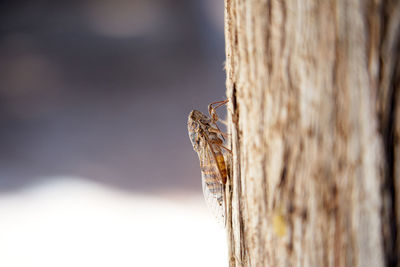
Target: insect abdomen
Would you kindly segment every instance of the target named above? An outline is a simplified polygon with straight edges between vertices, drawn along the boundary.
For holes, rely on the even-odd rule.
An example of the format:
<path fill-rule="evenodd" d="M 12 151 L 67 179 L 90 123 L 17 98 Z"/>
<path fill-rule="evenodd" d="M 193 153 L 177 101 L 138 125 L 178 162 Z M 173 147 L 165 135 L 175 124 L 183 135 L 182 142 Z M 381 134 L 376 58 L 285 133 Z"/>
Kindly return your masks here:
<path fill-rule="evenodd" d="M 216 158 L 217 162 L 220 172 L 221 176 L 221 180 L 223 184 L 226 184 L 227 175 L 227 171 L 225 162 L 224 158 L 222 154 L 218 153 L 217 155 L 216 153 Z"/>

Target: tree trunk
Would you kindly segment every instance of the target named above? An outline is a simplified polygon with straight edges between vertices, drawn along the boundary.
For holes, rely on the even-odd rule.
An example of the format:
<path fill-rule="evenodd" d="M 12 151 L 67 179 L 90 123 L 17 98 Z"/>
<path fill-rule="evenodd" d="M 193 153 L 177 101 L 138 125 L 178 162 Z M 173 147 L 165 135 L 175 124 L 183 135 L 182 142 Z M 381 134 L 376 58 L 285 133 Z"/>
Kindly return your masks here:
<path fill-rule="evenodd" d="M 357 1 L 341 0 L 310 1 L 225 0 L 226 69 L 227 73 L 228 118 L 233 154 L 230 179 L 227 188 L 228 234 L 231 266 L 396 266 L 400 249 L 397 243 L 400 224 L 400 51 L 399 47 L 400 25 L 400 1 L 361 0 Z"/>

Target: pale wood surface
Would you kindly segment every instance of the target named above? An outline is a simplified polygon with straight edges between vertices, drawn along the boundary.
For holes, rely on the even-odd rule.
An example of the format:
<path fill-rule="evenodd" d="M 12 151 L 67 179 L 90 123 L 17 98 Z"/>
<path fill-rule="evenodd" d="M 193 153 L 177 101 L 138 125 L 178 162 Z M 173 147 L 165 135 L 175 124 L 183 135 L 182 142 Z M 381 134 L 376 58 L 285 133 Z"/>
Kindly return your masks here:
<path fill-rule="evenodd" d="M 400 7 L 399 1 L 295 1 L 225 0 L 225 22 L 227 89 L 231 141 L 233 152 L 231 183 L 227 193 L 228 211 L 228 234 L 231 266 L 395 266 L 399 249 L 394 240 L 400 221 L 399 193 L 400 187 L 400 77 L 399 51 Z"/>

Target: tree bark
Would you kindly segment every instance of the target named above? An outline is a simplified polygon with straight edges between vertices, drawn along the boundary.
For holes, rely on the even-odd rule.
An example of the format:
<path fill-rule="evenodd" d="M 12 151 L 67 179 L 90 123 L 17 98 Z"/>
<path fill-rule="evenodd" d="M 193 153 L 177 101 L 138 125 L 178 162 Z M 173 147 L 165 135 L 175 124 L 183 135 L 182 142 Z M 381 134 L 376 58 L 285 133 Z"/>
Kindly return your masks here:
<path fill-rule="evenodd" d="M 373 0 L 279 1 L 257 0 L 225 0 L 225 22 L 227 86 L 229 127 L 233 156 L 230 178 L 227 187 L 227 225 L 231 266 L 398 266 L 400 221 L 400 2 L 396 0 L 388 1 Z"/>

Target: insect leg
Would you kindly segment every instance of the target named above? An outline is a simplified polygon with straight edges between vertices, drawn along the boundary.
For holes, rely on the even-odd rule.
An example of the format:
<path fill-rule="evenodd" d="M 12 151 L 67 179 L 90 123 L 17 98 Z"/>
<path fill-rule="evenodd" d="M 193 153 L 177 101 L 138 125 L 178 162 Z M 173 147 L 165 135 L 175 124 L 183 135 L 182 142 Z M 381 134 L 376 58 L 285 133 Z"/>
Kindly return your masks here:
<path fill-rule="evenodd" d="M 221 148 L 225 149 L 227 151 L 231 154 L 232 154 L 232 151 L 224 146 L 222 142 L 220 141 L 222 140 L 209 140 L 209 141 L 211 144 L 216 145 Z"/>
<path fill-rule="evenodd" d="M 210 128 L 209 130 L 210 132 L 214 132 L 220 134 L 225 138 L 228 138 L 230 135 L 223 132 L 218 128 Z"/>
<path fill-rule="evenodd" d="M 210 107 L 210 106 L 215 110 L 219 107 L 226 104 L 228 101 L 229 103 L 229 99 L 225 99 L 227 100 L 218 101 L 214 102 L 210 104 L 209 105 L 209 109 Z M 216 105 L 214 104 L 219 104 L 215 107 L 212 107 L 212 105 Z"/>
<path fill-rule="evenodd" d="M 221 148 L 223 148 L 224 149 L 232 155 L 232 151 L 224 146 L 225 145 L 219 144 L 215 144 L 217 145 Z"/>
<path fill-rule="evenodd" d="M 209 103 L 208 110 L 210 115 L 214 123 L 218 121 L 218 115 L 216 113 L 216 109 L 224 105 L 228 102 L 229 102 L 229 99 L 226 99 L 226 100 L 214 102 L 210 104 Z M 216 105 L 214 108 L 213 105 Z"/>

